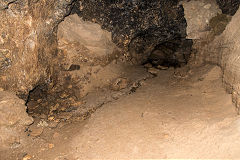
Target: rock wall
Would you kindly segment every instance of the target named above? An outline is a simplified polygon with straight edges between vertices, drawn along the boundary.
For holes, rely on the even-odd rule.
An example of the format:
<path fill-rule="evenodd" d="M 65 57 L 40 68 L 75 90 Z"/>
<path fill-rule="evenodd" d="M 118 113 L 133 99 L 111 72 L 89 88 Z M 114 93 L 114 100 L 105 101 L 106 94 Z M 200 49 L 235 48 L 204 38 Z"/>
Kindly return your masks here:
<path fill-rule="evenodd" d="M 58 1 L 52 0 L 47 1 L 43 0 L 34 1 L 22 0 L 0 0 L 0 79 L 0 150 L 1 150 L 11 147 L 18 147 L 26 135 L 24 133 L 25 127 L 31 123 L 32 119 L 27 116 L 25 102 L 17 98 L 15 94 L 26 100 L 30 91 L 37 85 L 41 83 L 46 83 L 50 82 L 57 62 L 55 61 L 57 54 L 57 39 L 56 32 L 58 23 L 70 12 L 72 0 L 62 0 Z M 11 91 L 14 93 L 2 92 L 3 90 L 7 91 Z"/>
<path fill-rule="evenodd" d="M 223 74 L 223 81 L 228 92 L 232 93 L 233 99 L 233 101 L 236 105 L 238 113 L 240 113 L 239 111 L 240 107 L 240 58 L 239 60 L 240 54 L 240 33 L 239 29 L 240 21 L 240 10 L 238 10 L 234 16 L 233 16 L 231 21 L 227 27 L 223 34 L 216 38 L 216 39 L 212 44 L 213 46 L 219 50 L 220 56 L 220 60 L 219 64 L 222 66 Z"/>
<path fill-rule="evenodd" d="M 117 1 L 99 0 L 101 1 L 84 0 L 79 3 L 76 12 L 85 20 L 95 22 L 101 25 L 105 29 L 111 32 L 113 41 L 118 47 L 122 48 L 129 53 L 134 63 L 140 63 L 144 62 L 158 44 L 175 39 L 176 38 L 180 39 L 186 37 L 186 22 L 184 16 L 183 7 L 178 5 L 178 1 L 174 0 L 158 0 L 160 1 L 150 0 L 147 1 L 143 0 L 129 1 L 127 0 Z"/>
<path fill-rule="evenodd" d="M 240 11 L 239 9 L 233 17 L 223 14 L 217 14 L 216 10 L 212 10 L 211 13 L 213 16 L 215 11 L 215 16 L 210 17 L 208 23 L 201 23 L 201 25 L 209 26 L 209 30 L 205 31 L 199 39 L 194 40 L 194 47 L 196 51 L 196 57 L 192 62 L 196 64 L 209 63 L 216 64 L 221 66 L 223 74 L 223 83 L 227 91 L 232 94 L 233 102 L 237 108 L 237 112 L 240 113 L 240 64 L 240 58 L 239 60 L 240 54 L 240 33 L 239 29 L 240 21 Z M 194 1 L 192 2 L 188 2 L 184 3 L 186 16 L 187 21 L 191 23 L 188 24 L 192 24 L 196 23 L 197 25 L 196 19 L 192 19 L 187 16 L 194 16 L 195 13 L 201 17 L 207 17 L 197 12 L 190 11 L 190 3 L 196 3 L 194 7 L 202 7 Z M 236 9 L 232 5 L 236 6 L 238 4 L 234 2 L 233 3 L 222 1 L 220 2 L 225 4 L 229 11 L 231 7 L 232 10 Z M 187 32 L 191 34 L 191 31 L 196 31 L 195 28 L 191 28 L 191 25 L 187 28 L 191 30 Z M 196 35 L 200 35 L 201 30 L 197 30 Z M 222 7 L 220 3 L 220 7 L 222 10 Z M 233 14 L 233 12 L 229 13 L 227 14 Z M 219 5 L 220 1 L 217 1 Z M 226 11 L 223 10 L 224 13 L 226 13 Z M 187 14 L 191 12 L 193 14 Z M 207 2 L 207 0 L 204 1 Z"/>
<path fill-rule="evenodd" d="M 20 1 L 16 0 L 1 0 L 0 3 L 0 75 L 0 86 L 1 90 L 8 90 L 13 91 L 19 95 L 23 95 L 25 99 L 28 91 L 32 89 L 35 85 L 41 81 L 46 81 L 51 74 L 51 68 L 54 55 L 55 57 L 57 52 L 56 29 L 57 25 L 70 10 L 70 5 L 72 0 L 66 0 L 56 1 L 52 0 L 48 1 L 41 0 L 37 1 L 30 1 L 24 0 Z"/>
<path fill-rule="evenodd" d="M 106 80 L 109 74 L 105 75 L 99 75 L 103 70 L 107 70 L 106 66 L 116 60 L 124 54 L 121 51 L 112 41 L 112 37 L 111 33 L 107 31 L 102 29 L 100 25 L 89 21 L 85 21 L 76 14 L 74 14 L 65 18 L 64 21 L 59 24 L 57 36 L 58 36 L 58 48 L 59 52 L 58 59 L 60 68 L 57 76 L 58 80 L 57 85 L 62 86 L 66 83 L 66 77 L 70 77 L 67 81 L 71 83 L 74 87 L 72 88 L 78 88 L 79 95 L 76 97 L 82 97 L 95 88 L 106 86 L 108 84 L 107 80 Z"/>

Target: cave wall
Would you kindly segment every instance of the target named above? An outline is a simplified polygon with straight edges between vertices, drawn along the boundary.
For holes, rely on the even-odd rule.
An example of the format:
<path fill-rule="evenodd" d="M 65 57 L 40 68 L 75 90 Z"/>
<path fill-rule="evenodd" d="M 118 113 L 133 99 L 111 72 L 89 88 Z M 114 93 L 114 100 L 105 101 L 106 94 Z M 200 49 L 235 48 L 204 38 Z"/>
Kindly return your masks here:
<path fill-rule="evenodd" d="M 51 74 L 54 56 L 56 56 L 57 52 L 56 29 L 57 25 L 64 17 L 70 11 L 72 0 L 66 0 L 56 1 L 52 0 L 48 1 L 43 0 L 33 1 L 21 0 L 23 1 L 13 0 L 1 0 L 0 3 L 0 71 L 0 90 L 6 90 L 13 91 L 21 96 L 22 95 L 26 95 L 35 85 L 41 81 L 46 81 Z M 26 99 L 26 96 L 21 97 Z"/>
<path fill-rule="evenodd" d="M 132 1 L 124 0 L 111 1 L 103 0 L 98 1 L 86 0 L 82 0 L 78 5 L 75 10 L 76 13 L 85 20 L 95 22 L 101 25 L 103 29 L 105 29 L 112 33 L 112 40 L 119 48 L 123 48 L 126 52 L 130 54 L 133 62 L 138 64 L 144 62 L 158 44 L 168 41 L 170 41 L 176 38 L 181 39 L 186 37 L 186 21 L 184 17 L 183 7 L 177 3 L 180 1 L 172 0 L 162 0 L 158 1 L 152 0 L 144 1 L 146 0 L 136 0 Z"/>
<path fill-rule="evenodd" d="M 240 33 L 239 29 L 240 21 L 240 10 L 238 10 L 234 16 L 233 16 L 231 21 L 227 27 L 223 34 L 216 38 L 216 39 L 212 44 L 214 48 L 217 48 L 220 54 L 219 62 L 218 62 L 222 68 L 223 72 L 223 81 L 228 92 L 233 94 L 232 95 L 233 101 L 236 105 L 238 113 L 240 113 L 239 111 L 240 107 L 240 58 L 239 60 L 240 54 Z"/>
<path fill-rule="evenodd" d="M 213 14 L 205 25 L 206 30 L 195 30 L 194 25 L 193 27 L 189 26 L 187 28 L 191 30 L 187 33 L 195 32 L 196 35 L 200 37 L 194 39 L 194 43 L 193 47 L 195 51 L 195 57 L 191 61 L 192 64 L 199 66 L 205 63 L 208 63 L 218 65 L 222 68 L 223 76 L 223 83 L 228 93 L 231 93 L 233 102 L 236 106 L 238 114 L 240 111 L 240 68 L 240 58 L 240 33 L 239 29 L 240 21 L 240 9 L 237 10 L 239 3 L 236 1 L 223 1 L 217 0 L 217 3 L 222 11 L 220 14 L 217 10 L 211 10 L 212 14 Z M 196 24 L 198 23 L 197 19 L 193 19 L 190 17 L 194 17 L 194 14 L 206 18 L 208 16 L 202 16 L 208 12 L 205 12 L 200 15 L 197 11 L 193 14 L 187 14 L 191 12 L 191 7 L 195 2 L 194 8 L 198 8 L 205 7 L 194 1 L 183 3 L 185 10 L 185 16 L 188 24 Z M 206 2 L 209 0 L 203 0 Z M 225 8 L 222 7 L 225 6 Z"/>
<path fill-rule="evenodd" d="M 28 96 L 29 92 L 36 88 L 40 88 L 46 86 L 47 89 L 53 87 L 52 93 L 48 92 L 46 96 L 54 99 L 50 94 L 58 96 L 57 98 L 66 100 L 66 94 L 59 91 L 65 91 L 65 87 L 69 87 L 68 91 L 79 93 L 79 90 L 84 90 L 81 86 L 83 83 L 96 82 L 96 86 L 102 85 L 101 82 L 109 83 L 106 76 L 100 81 L 98 75 L 91 79 L 91 73 L 99 71 L 99 74 L 105 75 L 105 71 L 111 72 L 114 68 L 118 74 L 122 72 L 121 64 L 112 63 L 112 65 L 104 68 L 106 64 L 112 62 L 119 53 L 135 61 L 138 64 L 143 62 L 157 44 L 177 38 L 181 40 L 186 38 L 186 22 L 183 16 L 183 9 L 175 0 L 147 1 L 142 0 L 130 2 L 126 0 L 118 1 L 114 1 L 102 0 L 98 1 L 86 0 L 82 1 L 66 0 L 0 0 L 0 91 L 12 91 L 11 95 L 17 94 L 21 98 L 28 102 Z M 111 45 L 115 47 L 109 56 L 98 56 L 95 60 L 93 55 L 100 53 L 92 53 L 88 49 L 88 64 L 91 71 L 79 78 L 79 72 L 83 72 L 82 62 L 79 53 L 85 49 L 79 50 L 76 54 L 78 57 L 65 58 L 70 56 L 67 51 L 62 49 L 57 38 L 58 25 L 67 16 L 75 12 L 85 20 L 98 23 L 100 31 L 107 30 L 111 35 Z M 5 110 L 0 110 L 0 114 L 4 116 L 0 118 L 1 126 L 9 127 L 14 130 L 19 126 L 11 125 L 3 119 L 8 117 L 8 113 L 14 113 L 17 111 L 14 107 L 18 107 L 27 119 L 25 103 L 16 97 L 16 102 L 22 105 L 10 105 L 12 100 L 10 95 L 10 102 L 1 106 Z M 1 135 L 7 135 L 1 138 L 1 144 L 12 148 L 12 142 L 7 140 L 12 137 L 8 135 L 9 131 L 1 128 Z M 65 82 L 69 81 L 73 82 L 73 76 L 80 83 L 79 88 Z M 19 144 L 21 137 L 16 130 L 16 138 L 13 142 Z M 111 78 L 118 83 L 120 82 L 114 74 Z M 29 124 L 20 124 L 21 131 Z M 115 53 L 115 48 L 120 48 L 121 52 Z M 129 85 L 124 78 L 120 80 L 125 82 L 124 86 Z M 2 92 L 2 97 L 8 96 L 7 92 Z M 16 118 L 21 118 L 21 115 L 16 115 Z M 78 98 L 77 103 L 73 102 L 79 107 Z M 87 94 L 85 91 L 80 97 Z M 6 101 L 2 98 L 0 102 Z M 74 47 L 78 49 L 79 45 Z M 87 88 L 95 88 L 91 86 Z M 74 48 L 68 45 L 69 48 Z"/>
<path fill-rule="evenodd" d="M 170 41 L 176 38 L 181 39 L 186 37 L 186 22 L 183 16 L 183 7 L 178 5 L 178 1 L 173 0 L 169 1 L 164 0 L 158 1 L 143 1 L 143 0 L 128 2 L 130 1 L 94 1 L 86 0 L 82 1 L 66 0 L 62 0 L 58 1 L 54 0 L 47 1 L 41 0 L 33 1 L 25 0 L 21 1 L 17 0 L 1 0 L 0 3 L 0 35 L 0 90 L 8 90 L 13 91 L 21 97 L 25 99 L 28 92 L 36 86 L 42 83 L 51 83 L 56 76 L 59 70 L 58 61 L 59 61 L 57 45 L 57 26 L 64 18 L 68 14 L 76 13 L 85 20 L 91 21 L 99 24 L 104 29 L 108 30 L 112 35 L 112 41 L 124 51 L 122 53 L 129 57 L 133 63 L 140 63 L 144 62 L 158 44 L 166 41 Z"/>

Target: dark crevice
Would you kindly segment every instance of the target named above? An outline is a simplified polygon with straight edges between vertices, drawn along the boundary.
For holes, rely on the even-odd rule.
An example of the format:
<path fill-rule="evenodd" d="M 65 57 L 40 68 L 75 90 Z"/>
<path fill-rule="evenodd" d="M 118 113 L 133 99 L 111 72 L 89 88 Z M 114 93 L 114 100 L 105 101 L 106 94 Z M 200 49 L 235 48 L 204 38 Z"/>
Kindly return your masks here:
<path fill-rule="evenodd" d="M 151 63 L 153 66 L 157 66 L 159 65 L 167 67 L 172 67 L 177 68 L 187 64 L 189 60 L 192 50 L 192 40 L 190 39 L 184 39 L 178 38 L 173 40 L 158 44 L 153 50 L 148 58 L 147 63 Z"/>

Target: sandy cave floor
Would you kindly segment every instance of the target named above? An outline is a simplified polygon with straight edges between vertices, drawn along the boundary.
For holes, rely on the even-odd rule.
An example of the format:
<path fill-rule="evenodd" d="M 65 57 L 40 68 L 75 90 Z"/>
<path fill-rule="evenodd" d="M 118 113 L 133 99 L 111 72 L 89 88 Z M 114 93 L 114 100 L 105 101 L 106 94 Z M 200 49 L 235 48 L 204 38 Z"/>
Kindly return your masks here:
<path fill-rule="evenodd" d="M 106 159 L 139 159 L 162 158 L 240 158 L 240 120 L 231 101 L 231 95 L 226 93 L 222 86 L 220 68 L 213 66 L 207 65 L 198 69 L 193 69 L 188 72 L 189 77 L 181 78 L 175 75 L 173 69 L 159 72 L 157 77 L 144 81 L 143 85 L 135 92 L 129 95 L 124 96 L 117 100 L 104 105 L 92 114 L 90 118 L 84 121 L 73 121 L 67 124 L 59 124 L 55 129 L 45 129 L 41 136 L 25 142 L 25 147 L 2 153 L 0 159 L 24 159 L 49 160 Z"/>

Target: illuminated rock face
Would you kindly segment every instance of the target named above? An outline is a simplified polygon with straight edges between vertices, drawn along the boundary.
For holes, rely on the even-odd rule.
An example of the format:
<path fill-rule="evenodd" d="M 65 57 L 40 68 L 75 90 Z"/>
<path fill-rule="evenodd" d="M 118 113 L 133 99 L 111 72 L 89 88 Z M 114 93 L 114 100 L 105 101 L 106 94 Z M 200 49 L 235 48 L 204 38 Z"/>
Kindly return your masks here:
<path fill-rule="evenodd" d="M 56 28 L 58 24 L 70 10 L 70 6 L 71 0 L 62 1 L 53 1 L 55 0 L 46 1 L 42 0 L 29 2 L 25 0 L 21 1 L 15 0 L 1 0 L 0 3 L 0 75 L 0 88 L 13 91 L 24 98 L 26 98 L 28 91 L 32 89 L 35 85 L 41 81 L 46 81 L 51 74 L 51 70 L 52 62 L 57 53 Z"/>

